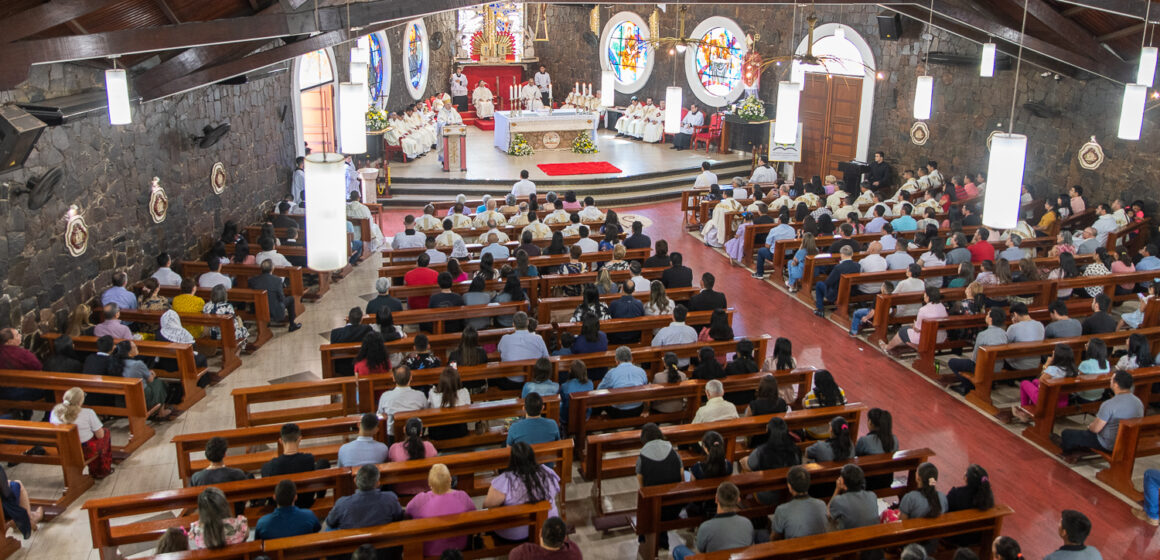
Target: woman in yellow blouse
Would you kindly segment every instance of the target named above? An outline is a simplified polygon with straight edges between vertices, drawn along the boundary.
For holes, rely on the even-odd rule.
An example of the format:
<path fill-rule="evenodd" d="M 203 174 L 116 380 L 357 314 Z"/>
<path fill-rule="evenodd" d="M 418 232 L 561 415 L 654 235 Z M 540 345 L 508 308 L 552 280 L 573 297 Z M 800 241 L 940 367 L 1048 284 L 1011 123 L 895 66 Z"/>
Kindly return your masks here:
<path fill-rule="evenodd" d="M 181 294 L 173 298 L 172 305 L 172 310 L 176 311 L 179 315 L 185 315 L 202 314 L 205 304 L 205 300 L 195 295 L 196 289 L 196 285 L 192 278 L 184 278 L 181 283 Z M 186 329 L 194 339 L 201 337 L 203 327 L 199 326 L 187 326 Z"/>

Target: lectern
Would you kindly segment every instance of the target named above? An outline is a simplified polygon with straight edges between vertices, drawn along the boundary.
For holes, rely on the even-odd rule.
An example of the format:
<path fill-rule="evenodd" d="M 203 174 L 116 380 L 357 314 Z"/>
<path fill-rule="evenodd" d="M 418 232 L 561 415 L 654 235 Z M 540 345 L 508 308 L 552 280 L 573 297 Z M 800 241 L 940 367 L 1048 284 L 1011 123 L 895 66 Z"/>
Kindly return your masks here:
<path fill-rule="evenodd" d="M 443 171 L 450 171 L 455 168 L 459 171 L 466 171 L 466 126 L 462 124 L 443 124 L 442 129 Z"/>

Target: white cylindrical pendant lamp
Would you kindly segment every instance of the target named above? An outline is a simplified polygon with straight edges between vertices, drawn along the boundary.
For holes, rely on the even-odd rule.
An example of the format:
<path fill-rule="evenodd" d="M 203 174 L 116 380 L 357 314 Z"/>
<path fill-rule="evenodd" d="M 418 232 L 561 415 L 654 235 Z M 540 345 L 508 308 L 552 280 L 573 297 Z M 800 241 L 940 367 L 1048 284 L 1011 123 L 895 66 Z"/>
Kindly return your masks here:
<path fill-rule="evenodd" d="M 804 90 L 805 70 L 803 65 L 796 61 L 791 62 L 791 76 L 790 81 L 802 85 Z"/>
<path fill-rule="evenodd" d="M 350 59 L 352 63 L 358 63 L 369 64 L 370 60 L 369 49 L 359 46 L 351 48 L 350 55 Z"/>
<path fill-rule="evenodd" d="M 993 77 L 995 64 L 996 52 L 996 43 L 985 43 L 983 45 L 980 64 L 980 77 Z"/>
<path fill-rule="evenodd" d="M 934 78 L 931 76 L 921 76 L 917 78 L 914 102 L 913 117 L 917 120 L 926 120 L 930 118 L 932 106 Z"/>
<path fill-rule="evenodd" d="M 833 36 L 838 39 L 845 39 L 845 31 L 843 27 L 840 26 L 836 28 L 833 33 Z"/>
<path fill-rule="evenodd" d="M 797 140 L 798 116 L 799 111 L 800 93 L 803 86 L 799 83 L 783 81 L 779 83 L 777 98 L 774 134 L 773 142 L 777 144 L 796 144 Z"/>
<path fill-rule="evenodd" d="M 368 80 L 368 64 L 351 61 L 350 66 L 350 82 L 353 83 L 367 84 Z"/>
<path fill-rule="evenodd" d="M 339 141 L 341 152 L 345 154 L 360 154 L 365 153 L 367 148 L 366 137 L 365 116 L 367 108 L 367 97 L 365 84 L 344 82 L 339 84 Z"/>
<path fill-rule="evenodd" d="M 601 80 L 602 89 L 600 102 L 602 107 L 612 107 L 615 103 L 615 76 L 611 70 L 602 71 Z"/>
<path fill-rule="evenodd" d="M 1140 59 L 1136 84 L 1143 85 L 1149 87 L 1153 86 L 1158 57 L 1158 51 L 1157 47 L 1143 47 Z"/>
<path fill-rule="evenodd" d="M 131 112 L 126 69 L 112 69 L 105 72 L 106 90 L 109 120 L 112 125 L 122 125 L 131 123 Z"/>
<path fill-rule="evenodd" d="M 997 133 L 992 137 L 987 177 L 988 181 L 985 195 L 982 222 L 984 226 L 999 229 L 1012 229 L 1018 224 L 1027 142 L 1027 136 L 1019 134 Z"/>
<path fill-rule="evenodd" d="M 1148 86 L 1137 84 L 1126 84 L 1122 104 L 1118 135 L 1120 139 L 1136 141 L 1140 139 L 1145 107 Z"/>
<path fill-rule="evenodd" d="M 664 133 L 669 134 L 674 134 L 679 133 L 681 124 L 682 116 L 683 93 L 681 87 L 671 86 L 666 88 L 665 109 Z"/>
<path fill-rule="evenodd" d="M 305 158 L 306 196 L 306 235 L 307 263 L 310 268 L 319 271 L 337 270 L 345 266 L 349 252 L 346 243 L 345 171 L 344 158 L 340 153 L 313 153 Z"/>

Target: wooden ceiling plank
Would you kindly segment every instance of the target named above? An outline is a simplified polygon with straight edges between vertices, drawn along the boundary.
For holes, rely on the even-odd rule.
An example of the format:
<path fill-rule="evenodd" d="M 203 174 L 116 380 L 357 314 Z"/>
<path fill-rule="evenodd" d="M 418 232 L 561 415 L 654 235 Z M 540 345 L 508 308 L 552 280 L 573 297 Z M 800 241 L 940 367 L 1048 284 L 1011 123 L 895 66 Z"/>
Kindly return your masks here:
<path fill-rule="evenodd" d="M 8 42 L 17 41 L 70 21 L 100 9 L 115 2 L 117 0 L 55 0 L 23 11 L 8 17 L 0 21 L 0 29 L 4 29 L 3 41 Z"/>
<path fill-rule="evenodd" d="M 1088 51 L 1104 52 L 1101 48 L 1100 42 L 1089 29 L 1064 16 L 1043 0 L 1026 0 L 1028 14 L 1049 27 L 1056 33 L 1067 40 L 1068 44 L 1073 45 L 1072 50 L 1083 49 L 1078 52 Z"/>
<path fill-rule="evenodd" d="M 1100 36 L 1097 38 L 1101 41 L 1110 41 L 1140 33 L 1144 30 L 1145 24 L 1141 22 Z"/>
<path fill-rule="evenodd" d="M 181 19 L 176 14 L 168 4 L 167 0 L 154 0 L 155 3 L 172 25 L 173 24 L 178 24 L 182 23 Z"/>
<path fill-rule="evenodd" d="M 1153 5 L 1148 19 L 1153 23 L 1160 22 L 1160 14 L 1156 8 L 1160 6 L 1159 0 L 1055 0 L 1058 2 L 1071 5 L 1075 7 L 1106 12 L 1141 20 L 1145 18 L 1146 8 L 1145 1 L 1150 1 Z"/>

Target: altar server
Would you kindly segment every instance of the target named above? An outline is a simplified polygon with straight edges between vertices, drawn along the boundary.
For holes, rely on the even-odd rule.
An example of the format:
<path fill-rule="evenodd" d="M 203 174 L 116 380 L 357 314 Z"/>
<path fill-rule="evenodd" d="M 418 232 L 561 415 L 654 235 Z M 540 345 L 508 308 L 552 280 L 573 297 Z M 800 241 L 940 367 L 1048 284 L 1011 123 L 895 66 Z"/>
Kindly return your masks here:
<path fill-rule="evenodd" d="M 696 129 L 704 124 L 704 115 L 694 103 L 682 121 L 679 134 L 674 135 L 673 146 L 670 148 L 679 150 L 688 149 L 691 145 L 692 136 Z"/>
<path fill-rule="evenodd" d="M 461 69 L 457 67 L 454 74 L 450 78 L 450 93 L 453 101 L 459 111 L 466 111 L 468 107 L 467 99 L 468 91 L 468 82 L 467 77 L 463 74 Z"/>
<path fill-rule="evenodd" d="M 475 109 L 477 118 L 492 118 L 494 111 L 493 94 L 482 79 L 473 92 L 472 99 Z"/>
<path fill-rule="evenodd" d="M 726 233 L 725 222 L 726 218 L 725 214 L 729 212 L 739 212 L 743 206 L 733 198 L 731 189 L 727 189 L 722 191 L 723 198 L 713 209 L 711 218 L 702 229 L 702 235 L 705 243 L 713 247 L 723 247 L 726 241 L 725 237 Z"/>
<path fill-rule="evenodd" d="M 550 102 L 551 78 L 544 65 L 541 65 L 538 72 L 534 75 L 534 83 L 540 95 L 541 102 L 543 106 L 548 106 Z"/>
<path fill-rule="evenodd" d="M 643 130 L 642 141 L 650 143 L 656 143 L 661 141 L 663 137 L 664 122 L 665 116 L 665 102 L 661 101 L 659 106 L 654 109 L 651 117 L 646 118 Z"/>

